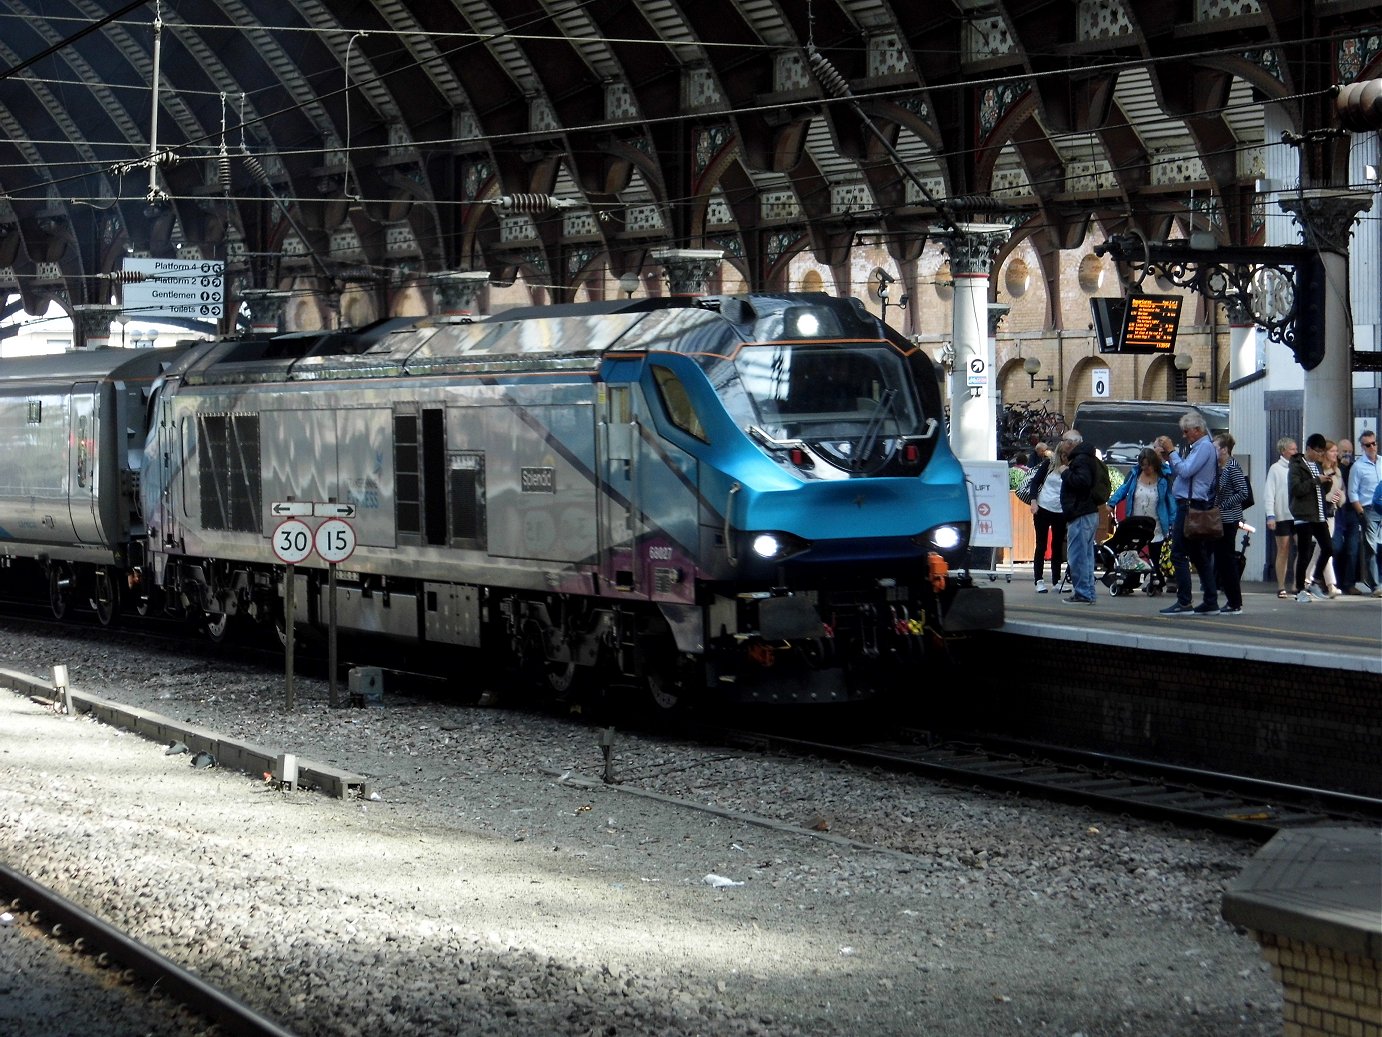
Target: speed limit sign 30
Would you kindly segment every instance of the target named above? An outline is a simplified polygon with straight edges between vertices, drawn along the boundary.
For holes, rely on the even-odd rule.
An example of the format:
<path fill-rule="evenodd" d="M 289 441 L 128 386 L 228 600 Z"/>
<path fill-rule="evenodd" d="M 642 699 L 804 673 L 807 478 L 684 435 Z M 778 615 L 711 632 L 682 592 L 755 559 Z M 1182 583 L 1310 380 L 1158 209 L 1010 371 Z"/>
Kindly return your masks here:
<path fill-rule="evenodd" d="M 278 525 L 274 531 L 272 539 L 273 550 L 278 559 L 286 564 L 296 564 L 303 561 L 313 552 L 313 531 L 304 521 L 296 519 L 288 519 Z"/>

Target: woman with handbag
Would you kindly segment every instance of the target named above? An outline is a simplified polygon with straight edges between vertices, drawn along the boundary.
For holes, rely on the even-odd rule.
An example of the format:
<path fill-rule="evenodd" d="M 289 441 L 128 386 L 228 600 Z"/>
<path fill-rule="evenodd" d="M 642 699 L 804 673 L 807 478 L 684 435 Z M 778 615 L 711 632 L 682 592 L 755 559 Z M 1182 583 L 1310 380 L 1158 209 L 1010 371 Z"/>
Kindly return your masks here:
<path fill-rule="evenodd" d="M 1049 545 L 1052 585 L 1059 587 L 1065 555 L 1066 525 L 1060 502 L 1061 487 L 1065 464 L 1059 453 L 1046 448 L 1043 460 L 1035 470 L 1030 485 L 1030 501 L 1036 541 L 1033 557 L 1035 589 L 1037 593 L 1047 593 L 1048 588 L 1043 578 L 1045 556 Z"/>
<path fill-rule="evenodd" d="M 1235 544 L 1238 524 L 1243 516 L 1244 504 L 1249 494 L 1249 486 L 1245 475 L 1232 455 L 1235 444 L 1234 436 L 1226 432 L 1213 437 L 1217 448 L 1219 476 L 1216 500 L 1222 525 L 1222 535 L 1214 543 L 1214 563 L 1217 582 L 1224 595 L 1225 603 L 1220 610 L 1220 615 L 1240 615 L 1243 605 L 1241 578 Z"/>
<path fill-rule="evenodd" d="M 1320 461 L 1321 475 L 1332 484 L 1324 494 L 1325 520 L 1331 542 L 1332 557 L 1325 565 L 1323 576 L 1327 596 L 1332 599 L 1342 596 L 1336 573 L 1336 562 L 1342 562 L 1335 542 L 1336 526 L 1346 498 L 1346 480 L 1341 470 L 1338 443 L 1327 439 Z"/>
<path fill-rule="evenodd" d="M 1332 482 L 1324 476 L 1320 466 L 1327 444 L 1322 434 L 1314 433 L 1306 440 L 1306 450 L 1291 459 L 1288 475 L 1288 493 L 1297 541 L 1297 561 L 1295 579 L 1296 600 L 1304 604 L 1313 600 L 1311 592 L 1307 590 L 1307 576 L 1311 560 L 1311 540 L 1318 545 L 1314 574 L 1315 596 L 1324 598 L 1326 593 L 1318 588 L 1323 584 L 1325 567 L 1332 557 L 1332 539 L 1329 535 L 1325 512 L 1325 496 L 1332 488 Z"/>

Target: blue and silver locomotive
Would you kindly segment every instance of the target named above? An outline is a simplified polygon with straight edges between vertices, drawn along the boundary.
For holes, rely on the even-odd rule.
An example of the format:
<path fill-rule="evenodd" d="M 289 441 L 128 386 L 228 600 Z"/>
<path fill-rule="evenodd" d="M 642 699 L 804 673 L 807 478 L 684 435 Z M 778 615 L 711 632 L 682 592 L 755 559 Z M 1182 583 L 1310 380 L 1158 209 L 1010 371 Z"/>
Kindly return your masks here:
<path fill-rule="evenodd" d="M 280 618 L 284 576 L 274 556 L 275 503 L 316 501 L 348 504 L 358 545 L 335 583 L 339 629 L 482 651 L 514 663 L 560 693 L 587 679 L 643 684 L 658 705 L 671 706 L 713 691 L 747 701 L 841 701 L 873 693 L 915 672 L 908 663 L 953 634 L 1001 624 L 1001 592 L 972 586 L 963 573 L 971 508 L 962 470 L 946 445 L 936 372 L 929 358 L 848 299 L 786 294 L 591 303 L 507 311 L 494 317 L 391 320 L 364 330 L 229 340 L 182 352 L 149 391 L 144 456 L 129 459 L 139 475 L 137 543 L 119 553 L 139 605 L 191 609 L 217 635 L 236 617 Z M 327 616 L 325 567 L 313 558 L 294 570 L 310 622 Z"/>

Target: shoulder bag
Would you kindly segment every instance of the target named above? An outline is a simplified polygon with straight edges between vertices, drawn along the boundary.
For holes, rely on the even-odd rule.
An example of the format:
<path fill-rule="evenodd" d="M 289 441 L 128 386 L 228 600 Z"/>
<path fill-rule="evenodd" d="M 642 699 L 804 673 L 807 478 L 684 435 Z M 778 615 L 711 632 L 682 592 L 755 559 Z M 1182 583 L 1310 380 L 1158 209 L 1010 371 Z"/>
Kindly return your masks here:
<path fill-rule="evenodd" d="M 1184 534 L 1187 539 L 1213 539 L 1223 536 L 1223 527 L 1222 514 L 1216 503 L 1202 509 L 1195 508 L 1192 501 L 1188 506 L 1185 518 Z M 1216 467 L 1215 481 L 1209 497 L 1210 501 L 1217 501 L 1219 473 Z"/>

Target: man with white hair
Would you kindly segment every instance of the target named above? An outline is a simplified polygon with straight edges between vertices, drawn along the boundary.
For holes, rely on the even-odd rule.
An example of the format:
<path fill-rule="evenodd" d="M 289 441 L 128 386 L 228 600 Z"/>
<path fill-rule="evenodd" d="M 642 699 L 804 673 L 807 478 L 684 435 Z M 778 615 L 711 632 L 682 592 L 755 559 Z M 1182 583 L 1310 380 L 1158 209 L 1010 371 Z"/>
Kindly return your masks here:
<path fill-rule="evenodd" d="M 1216 494 L 1218 470 L 1217 451 L 1209 436 L 1204 417 L 1197 411 L 1189 411 L 1180 418 L 1179 427 L 1190 448 L 1183 458 L 1173 452 L 1168 459 L 1173 473 L 1172 495 L 1176 502 L 1173 526 L 1172 553 L 1177 593 L 1176 602 L 1160 611 L 1163 616 L 1189 615 L 1206 616 L 1219 614 L 1218 594 L 1212 555 L 1203 540 L 1186 538 L 1185 533 L 1186 517 L 1191 509 L 1203 510 L 1213 505 Z M 1199 573 L 1203 598 L 1201 605 L 1193 606 L 1193 587 L 1190 569 L 1191 563 Z"/>
<path fill-rule="evenodd" d="M 1104 464 L 1077 430 L 1071 429 L 1062 435 L 1062 449 L 1068 451 L 1068 465 L 1061 481 L 1061 508 L 1066 521 L 1066 562 L 1074 593 L 1061 599 L 1068 604 L 1093 605 L 1095 600 L 1094 576 L 1095 542 L 1099 503 L 1093 496 L 1097 471 L 1095 466 Z"/>

